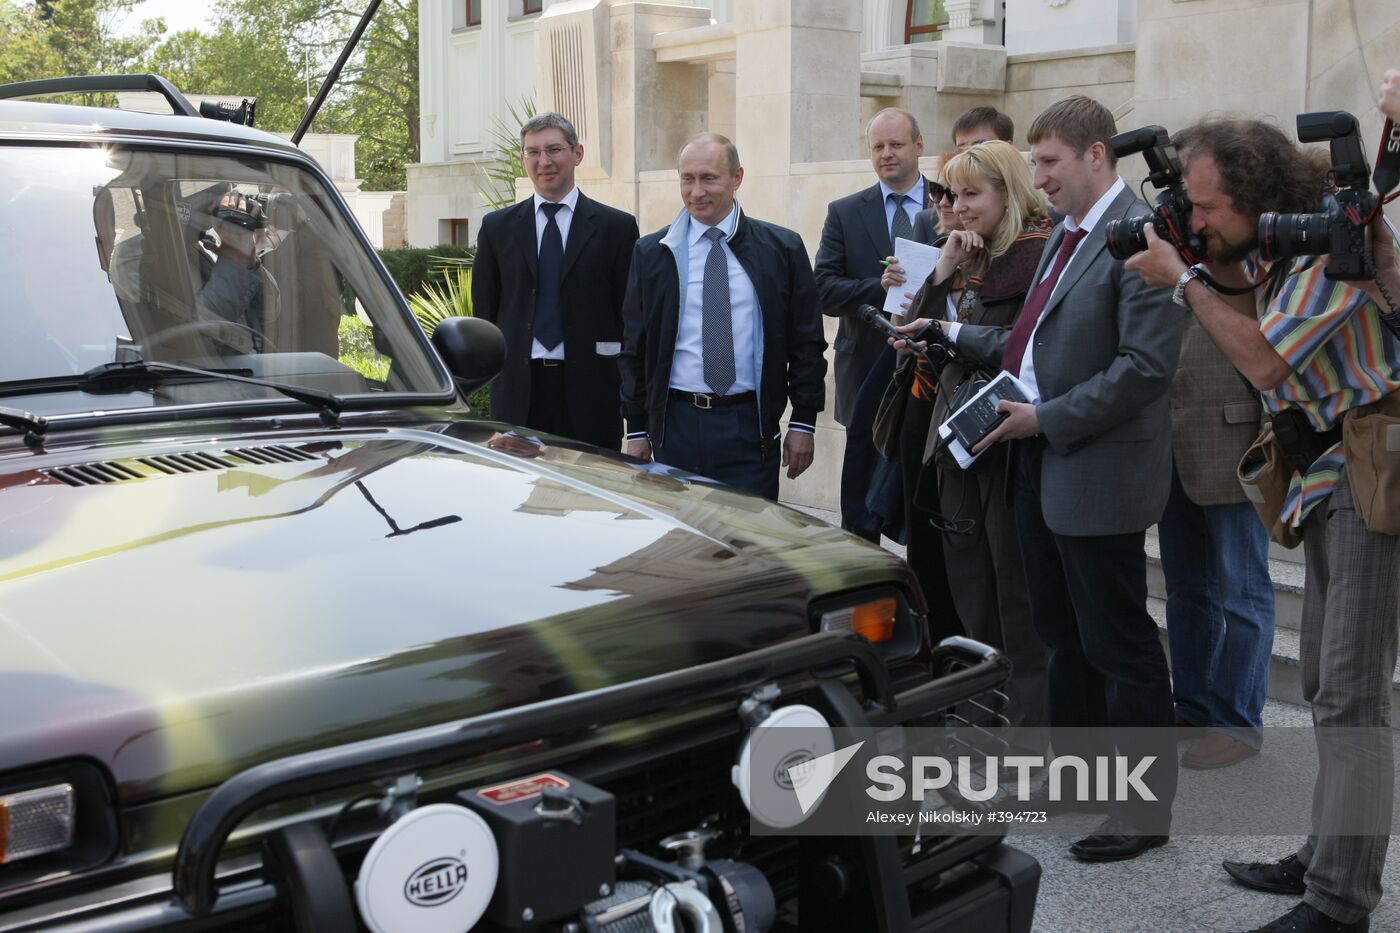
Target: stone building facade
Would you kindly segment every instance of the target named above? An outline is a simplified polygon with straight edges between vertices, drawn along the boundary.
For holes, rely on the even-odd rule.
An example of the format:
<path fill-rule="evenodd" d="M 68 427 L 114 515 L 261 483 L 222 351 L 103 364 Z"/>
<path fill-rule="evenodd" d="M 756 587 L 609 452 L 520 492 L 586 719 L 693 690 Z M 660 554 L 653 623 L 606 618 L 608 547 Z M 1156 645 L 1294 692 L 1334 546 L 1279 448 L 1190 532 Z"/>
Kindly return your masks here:
<path fill-rule="evenodd" d="M 1172 129 L 1208 113 L 1230 112 L 1272 119 L 1291 132 L 1295 113 L 1325 109 L 1348 109 L 1360 119 L 1369 148 L 1375 145 L 1380 125 L 1375 96 L 1383 70 L 1400 66 L 1400 4 L 1388 0 L 713 0 L 536 0 L 420 0 L 423 163 L 410 167 L 406 235 L 413 246 L 472 239 L 482 214 L 483 165 L 493 154 L 492 131 L 507 121 L 509 106 L 527 98 L 574 119 L 587 152 L 577 178 L 589 195 L 636 214 L 644 232 L 668 223 L 679 208 L 674 162 L 680 144 L 696 131 L 714 129 L 735 139 L 747 172 L 740 199 L 752 214 L 797 229 L 814 253 L 828 202 L 873 182 L 861 132 L 870 115 L 886 106 L 904 106 L 919 117 L 930 156 L 947 146 L 952 121 L 969 106 L 994 105 L 1014 117 L 1020 146 L 1033 116 L 1056 99 L 1082 92 L 1108 105 L 1123 129 L 1157 122 Z M 784 491 L 785 498 L 825 505 L 834 501 L 843 438 L 828 412 L 818 434 L 818 465 Z M 1134 158 L 1122 170 L 1134 184 L 1142 171 Z"/>

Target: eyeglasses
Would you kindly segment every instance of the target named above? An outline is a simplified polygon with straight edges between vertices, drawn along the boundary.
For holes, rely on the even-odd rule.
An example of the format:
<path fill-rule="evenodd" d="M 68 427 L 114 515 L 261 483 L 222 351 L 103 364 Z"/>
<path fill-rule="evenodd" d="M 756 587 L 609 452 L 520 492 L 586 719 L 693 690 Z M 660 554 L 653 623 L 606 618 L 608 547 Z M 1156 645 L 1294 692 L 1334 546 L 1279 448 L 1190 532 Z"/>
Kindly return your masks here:
<path fill-rule="evenodd" d="M 525 148 L 523 151 L 524 158 L 531 161 L 537 161 L 542 155 L 546 155 L 552 160 L 557 159 L 565 153 L 571 151 L 571 147 L 559 145 L 555 145 L 543 149 L 535 148 Z"/>
<path fill-rule="evenodd" d="M 957 198 L 956 193 L 946 186 L 936 182 L 929 182 L 931 194 L 932 203 L 936 204 L 946 199 L 951 203 L 955 203 Z"/>

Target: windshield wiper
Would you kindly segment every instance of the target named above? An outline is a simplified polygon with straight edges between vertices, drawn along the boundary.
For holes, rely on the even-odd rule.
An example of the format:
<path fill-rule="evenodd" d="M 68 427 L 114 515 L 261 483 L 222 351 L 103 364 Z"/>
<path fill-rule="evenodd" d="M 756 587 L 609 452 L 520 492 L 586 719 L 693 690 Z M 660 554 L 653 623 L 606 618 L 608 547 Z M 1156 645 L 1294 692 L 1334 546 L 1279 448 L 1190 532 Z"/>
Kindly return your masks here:
<path fill-rule="evenodd" d="M 88 391 L 119 391 L 127 387 L 156 385 L 169 380 L 170 376 L 195 377 L 206 379 L 237 382 L 273 390 L 293 399 L 317 408 L 324 424 L 335 427 L 346 404 L 344 397 L 328 392 L 252 377 L 248 369 L 206 369 L 165 362 L 150 362 L 137 360 L 105 363 L 86 372 L 79 382 L 79 388 Z"/>
<path fill-rule="evenodd" d="M 39 445 L 48 425 L 48 420 L 25 410 L 0 405 L 0 425 L 25 430 L 25 441 L 28 446 L 34 447 Z"/>

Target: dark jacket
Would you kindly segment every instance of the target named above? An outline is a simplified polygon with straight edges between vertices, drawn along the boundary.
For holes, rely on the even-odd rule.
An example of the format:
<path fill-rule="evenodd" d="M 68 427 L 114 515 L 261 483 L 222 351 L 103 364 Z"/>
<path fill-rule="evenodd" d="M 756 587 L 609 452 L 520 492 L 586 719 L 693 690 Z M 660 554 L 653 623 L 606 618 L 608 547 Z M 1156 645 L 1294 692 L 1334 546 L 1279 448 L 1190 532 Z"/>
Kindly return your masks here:
<path fill-rule="evenodd" d="M 639 235 L 633 216 L 587 198 L 581 191 L 570 224 L 561 273 L 561 289 L 565 361 L 564 374 L 570 419 L 580 439 L 615 449 L 621 445 L 621 416 L 617 402 L 619 382 L 616 350 L 622 339 L 622 305 L 632 249 Z M 472 281 L 473 314 L 498 325 L 506 340 L 506 359 L 502 371 L 491 384 L 491 418 L 517 424 L 525 424 L 530 408 L 530 369 L 538 249 L 533 198 L 491 213 L 484 218 L 479 232 Z"/>
<path fill-rule="evenodd" d="M 850 426 L 855 400 L 864 381 L 887 344 L 884 335 L 860 322 L 856 315 L 860 306 L 867 303 L 882 308 L 886 293 L 880 282 L 885 267 L 880 262 L 893 253 L 882 192 L 879 183 L 830 203 L 816 256 L 814 273 L 823 314 L 840 318 L 834 349 L 836 396 L 835 418 L 839 424 Z M 928 182 L 924 188 L 927 208 Z"/>
<path fill-rule="evenodd" d="M 970 304 L 966 323 L 1002 327 L 1013 326 L 1024 303 L 1051 228 L 1046 225 L 1034 231 L 1022 234 L 1003 255 L 997 258 L 982 277 L 964 292 L 964 299 Z M 975 366 L 962 358 L 945 365 L 939 384 L 923 459 L 926 463 L 932 458 L 938 439 L 937 427 L 950 416 L 949 404 L 955 390 Z M 919 290 L 911 307 L 912 317 L 943 319 L 950 290 L 956 275 L 935 285 L 927 283 Z M 973 465 L 972 469 L 987 469 L 1001 450 L 989 451 Z M 946 462 L 939 465 L 959 469 L 949 453 Z"/>
<path fill-rule="evenodd" d="M 796 232 L 748 217 L 741 211 L 734 232 L 726 241 L 753 284 L 761 322 L 755 329 L 759 411 L 763 436 L 754 440 L 766 452 L 790 400 L 794 422 L 812 425 L 824 404 L 825 342 L 814 279 L 803 243 Z M 687 253 L 688 214 L 684 209 L 671 226 L 639 239 L 633 254 L 624 307 L 625 334 L 622 355 L 622 410 L 630 432 L 647 431 L 655 447 L 662 444 L 671 369 L 683 298 Z"/>

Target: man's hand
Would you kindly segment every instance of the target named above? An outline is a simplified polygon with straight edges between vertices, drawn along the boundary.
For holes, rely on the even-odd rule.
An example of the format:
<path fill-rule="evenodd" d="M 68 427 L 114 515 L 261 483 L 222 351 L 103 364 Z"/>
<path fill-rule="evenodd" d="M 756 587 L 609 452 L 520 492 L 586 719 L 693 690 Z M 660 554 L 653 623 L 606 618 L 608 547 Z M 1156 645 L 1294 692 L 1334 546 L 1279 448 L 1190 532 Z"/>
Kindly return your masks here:
<path fill-rule="evenodd" d="M 1385 72 L 1383 79 L 1378 107 L 1386 117 L 1400 123 L 1400 70 L 1391 69 Z"/>
<path fill-rule="evenodd" d="M 904 285 L 906 281 L 906 275 L 896 256 L 890 256 L 885 259 L 887 265 L 881 277 L 881 286 L 887 291 L 893 288 Z"/>
<path fill-rule="evenodd" d="M 782 464 L 788 467 L 787 475 L 789 479 L 795 479 L 808 469 L 814 458 L 814 435 L 805 432 L 789 429 L 784 439 L 782 453 Z"/>
<path fill-rule="evenodd" d="M 1036 405 L 1029 403 L 1012 402 L 1004 399 L 998 402 L 996 411 L 1008 413 L 1008 417 L 972 449 L 971 453 L 979 454 L 993 444 L 1006 440 L 1019 439 L 1038 435 L 1040 431 Z"/>
<path fill-rule="evenodd" d="M 653 457 L 651 445 L 648 438 L 639 438 L 626 441 L 625 447 L 625 451 L 628 455 L 640 460 L 647 461 L 651 461 Z"/>
<path fill-rule="evenodd" d="M 1148 286 L 1174 288 L 1177 282 L 1189 267 L 1172 244 L 1158 237 L 1151 224 L 1145 224 L 1143 230 L 1148 246 L 1147 250 L 1130 257 L 1125 264 L 1125 269 L 1129 271 L 1137 271 Z"/>

